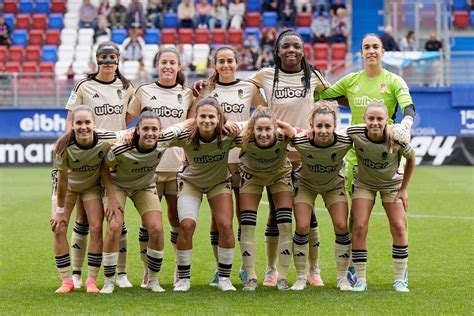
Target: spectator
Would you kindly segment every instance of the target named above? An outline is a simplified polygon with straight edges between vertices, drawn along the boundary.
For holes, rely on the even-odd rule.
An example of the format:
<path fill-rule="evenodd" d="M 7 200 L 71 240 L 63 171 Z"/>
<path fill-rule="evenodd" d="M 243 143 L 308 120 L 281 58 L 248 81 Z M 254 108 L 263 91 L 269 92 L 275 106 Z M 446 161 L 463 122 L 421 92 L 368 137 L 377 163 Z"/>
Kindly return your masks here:
<path fill-rule="evenodd" d="M 256 58 L 260 52 L 260 46 L 254 34 L 250 33 L 244 41 L 244 46 L 248 47 L 250 50 L 255 60 Z"/>
<path fill-rule="evenodd" d="M 265 0 L 263 6 L 263 11 L 270 12 L 277 12 L 278 10 L 278 0 Z"/>
<path fill-rule="evenodd" d="M 92 5 L 90 0 L 83 0 L 83 4 L 80 8 L 79 17 L 79 27 L 82 28 L 95 28 L 96 24 L 96 20 L 98 15 L 98 9 L 93 5 Z"/>
<path fill-rule="evenodd" d="M 160 29 L 162 28 L 163 18 L 163 14 L 165 11 L 165 6 L 161 0 L 149 0 L 147 5 L 147 9 L 146 16 L 148 22 L 147 23 L 149 27 Z"/>
<path fill-rule="evenodd" d="M 296 16 L 296 8 L 293 0 L 284 0 L 284 2 L 280 3 L 279 12 L 279 19 L 280 27 L 294 28 L 295 24 Z"/>
<path fill-rule="evenodd" d="M 240 51 L 241 59 L 240 69 L 244 71 L 256 70 L 255 69 L 255 60 L 250 48 L 251 47 L 245 46 L 243 46 Z"/>
<path fill-rule="evenodd" d="M 425 46 L 425 50 L 428 51 L 442 51 L 443 49 L 442 42 L 437 39 L 435 33 L 431 33 L 430 35 L 430 39 L 426 42 Z"/>
<path fill-rule="evenodd" d="M 210 29 L 214 29 L 215 27 L 227 29 L 228 13 L 227 8 L 223 1 L 224 0 L 216 0 L 212 8 L 211 17 L 209 21 L 209 25 Z"/>
<path fill-rule="evenodd" d="M 0 46 L 10 46 L 10 29 L 8 25 L 6 23 L 3 15 L 0 14 Z"/>
<path fill-rule="evenodd" d="M 274 61 L 272 52 L 270 51 L 272 50 L 264 49 L 263 49 L 261 55 L 260 53 L 256 61 L 255 66 L 256 69 L 260 69 L 264 67 L 269 67 L 274 65 Z"/>
<path fill-rule="evenodd" d="M 343 8 L 339 8 L 336 12 L 336 16 L 333 18 L 332 25 L 333 26 L 332 31 L 332 37 L 331 42 L 336 43 L 345 43 L 347 39 L 348 31 L 348 22 L 346 14 L 346 10 Z"/>
<path fill-rule="evenodd" d="M 275 33 L 274 31 L 270 29 L 267 29 L 262 31 L 262 35 L 260 43 L 261 49 L 264 50 L 266 49 L 273 50 L 273 48 L 275 44 Z"/>
<path fill-rule="evenodd" d="M 245 3 L 240 0 L 231 0 L 233 1 L 229 4 L 228 11 L 230 18 L 230 28 L 238 29 L 242 28 L 243 23 L 246 9 L 246 7 Z"/>
<path fill-rule="evenodd" d="M 392 34 L 393 30 L 392 26 L 389 25 L 385 27 L 384 31 L 380 37 L 383 47 L 385 51 L 400 51 L 400 49 L 394 38 Z"/>
<path fill-rule="evenodd" d="M 111 9 L 111 13 L 110 11 L 109 18 L 111 23 L 111 27 L 114 28 L 121 28 L 125 27 L 126 19 L 126 11 L 127 11 L 124 5 L 122 5 L 120 0 L 116 0 L 114 5 Z"/>
<path fill-rule="evenodd" d="M 301 12 L 308 13 L 312 13 L 312 6 L 311 1 L 307 0 L 295 0 L 296 10 L 297 8 L 297 13 L 303 13 Z"/>
<path fill-rule="evenodd" d="M 127 24 L 128 28 L 144 28 L 146 25 L 146 21 L 144 15 L 144 9 L 142 3 L 138 0 L 132 0 L 127 10 Z"/>
<path fill-rule="evenodd" d="M 97 19 L 97 24 L 95 30 L 94 39 L 96 44 L 99 44 L 105 41 L 110 41 L 111 39 L 111 31 L 108 25 L 108 21 L 105 15 L 99 15 Z"/>
<path fill-rule="evenodd" d="M 412 30 L 411 30 L 406 33 L 406 35 L 401 39 L 400 43 L 400 47 L 401 51 L 417 51 L 416 43 L 415 38 L 415 32 Z"/>
<path fill-rule="evenodd" d="M 185 44 L 179 44 L 177 47 L 181 61 L 181 69 L 185 74 L 186 75 L 188 74 L 192 67 L 192 61 L 193 57 L 192 53 L 192 49 L 185 50 L 184 47 Z"/>
<path fill-rule="evenodd" d="M 195 7 L 197 13 L 195 18 L 196 20 L 195 25 L 199 28 L 208 28 L 209 19 L 211 15 L 212 10 L 212 6 L 209 4 L 208 0 L 199 0 Z"/>
<path fill-rule="evenodd" d="M 330 15 L 333 16 L 337 15 L 337 10 L 340 8 L 346 9 L 345 3 L 344 5 L 341 0 L 335 0 L 333 4 L 330 7 Z"/>
<path fill-rule="evenodd" d="M 185 28 L 193 28 L 194 26 L 193 21 L 195 14 L 195 9 L 194 5 L 193 0 L 182 0 L 182 1 L 178 6 L 178 11 L 177 13 L 180 25 L 180 27 Z"/>
<path fill-rule="evenodd" d="M 329 20 L 325 18 L 322 12 L 319 12 L 317 19 L 313 19 L 311 26 L 313 43 L 324 43 L 328 42 L 328 39 L 330 35 L 330 27 Z"/>
<path fill-rule="evenodd" d="M 138 36 L 136 29 L 130 29 L 129 33 L 129 37 L 126 38 L 122 45 L 122 54 L 124 61 L 133 60 L 138 61 L 142 64 L 143 58 L 142 51 L 145 45 L 145 43 L 142 37 Z"/>
<path fill-rule="evenodd" d="M 108 17 L 111 11 L 111 9 L 110 5 L 109 0 L 101 0 L 98 9 L 98 14 L 99 16 L 102 15 L 106 17 Z"/>

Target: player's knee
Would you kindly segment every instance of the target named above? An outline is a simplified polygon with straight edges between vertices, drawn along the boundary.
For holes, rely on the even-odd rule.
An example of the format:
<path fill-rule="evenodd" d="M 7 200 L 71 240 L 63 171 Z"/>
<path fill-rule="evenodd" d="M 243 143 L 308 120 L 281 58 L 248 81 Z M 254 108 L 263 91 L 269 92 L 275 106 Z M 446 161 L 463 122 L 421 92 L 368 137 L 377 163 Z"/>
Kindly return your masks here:
<path fill-rule="evenodd" d="M 219 235 L 224 237 L 225 238 L 231 238 L 229 237 L 233 236 L 233 231 L 232 222 L 227 222 L 219 225 L 218 229 L 219 233 Z"/>
<path fill-rule="evenodd" d="M 53 232 L 54 236 L 57 239 L 66 236 L 67 232 L 67 224 L 63 222 L 62 222 L 57 225 L 56 226 Z"/>
<path fill-rule="evenodd" d="M 334 229 L 337 234 L 341 234 L 346 233 L 348 229 L 347 226 L 347 222 L 341 221 L 336 221 L 334 224 Z"/>
<path fill-rule="evenodd" d="M 394 237 L 398 238 L 402 238 L 406 236 L 406 227 L 404 222 L 397 222 L 392 224 L 391 225 L 391 230 Z"/>
<path fill-rule="evenodd" d="M 89 229 L 91 236 L 94 235 L 102 235 L 102 222 L 97 221 L 96 223 L 90 223 L 89 225 Z"/>
<path fill-rule="evenodd" d="M 181 221 L 180 226 L 180 235 L 187 236 L 192 235 L 194 231 L 196 226 L 196 222 L 190 219 L 185 219 Z"/>
<path fill-rule="evenodd" d="M 367 234 L 367 230 L 368 228 L 367 223 L 361 222 L 354 222 L 353 227 L 353 235 L 358 238 L 366 237 L 364 236 Z"/>
<path fill-rule="evenodd" d="M 163 239 L 163 229 L 162 225 L 154 225 L 152 226 L 147 228 L 150 240 L 159 240 Z"/>
<path fill-rule="evenodd" d="M 301 235 L 305 235 L 309 233 L 310 227 L 309 223 L 301 223 L 297 222 L 296 225 L 296 232 Z"/>

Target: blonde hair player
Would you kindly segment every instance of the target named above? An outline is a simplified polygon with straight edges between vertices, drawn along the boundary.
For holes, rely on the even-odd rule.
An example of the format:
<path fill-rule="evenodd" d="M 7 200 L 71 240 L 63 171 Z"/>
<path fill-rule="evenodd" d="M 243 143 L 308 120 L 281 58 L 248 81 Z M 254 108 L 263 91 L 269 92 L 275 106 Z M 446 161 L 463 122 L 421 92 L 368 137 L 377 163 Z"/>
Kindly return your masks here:
<path fill-rule="evenodd" d="M 366 107 L 364 117 L 365 125 L 348 127 L 347 133 L 353 140 L 358 162 L 353 183 L 352 200 L 353 227 L 352 246 L 352 259 L 357 275 L 357 281 L 352 290 L 358 292 L 367 290 L 366 269 L 368 254 L 366 240 L 370 215 L 375 203 L 376 192 L 380 193 L 382 203 L 388 218 L 393 241 L 392 252 L 395 273 L 393 286 L 396 292 L 409 292 L 407 281 L 405 275 L 407 271 L 408 259 L 408 240 L 407 227 L 408 197 L 407 188 L 415 168 L 415 153 L 409 144 L 393 139 L 388 124 L 389 117 L 386 106 L 379 102 L 371 102 Z M 407 159 L 403 174 L 398 171 L 402 155 Z"/>

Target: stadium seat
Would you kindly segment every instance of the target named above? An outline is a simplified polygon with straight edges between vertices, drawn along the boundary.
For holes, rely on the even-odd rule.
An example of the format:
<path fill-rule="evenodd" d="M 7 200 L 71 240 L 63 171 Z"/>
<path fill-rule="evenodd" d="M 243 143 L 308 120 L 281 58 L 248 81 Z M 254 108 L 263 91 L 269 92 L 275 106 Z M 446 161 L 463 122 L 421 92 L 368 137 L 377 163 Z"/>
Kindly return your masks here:
<path fill-rule="evenodd" d="M 38 13 L 49 13 L 50 9 L 50 0 L 36 0 L 35 12 Z"/>
<path fill-rule="evenodd" d="M 326 59 L 322 59 L 320 60 L 315 60 L 313 64 L 315 66 L 322 71 L 326 71 L 328 68 L 328 60 Z"/>
<path fill-rule="evenodd" d="M 311 29 L 308 27 L 298 27 L 297 30 L 298 33 L 302 36 L 305 43 L 311 43 Z"/>
<path fill-rule="evenodd" d="M 89 45 L 77 45 L 75 48 L 75 60 L 85 61 L 89 61 L 91 57 L 93 48 Z"/>
<path fill-rule="evenodd" d="M 144 36 L 144 40 L 146 44 L 156 44 L 160 43 L 160 30 L 158 29 L 147 29 L 145 32 Z"/>
<path fill-rule="evenodd" d="M 64 28 L 69 29 L 77 29 L 79 24 L 79 17 L 78 13 L 73 12 L 69 11 L 64 16 Z"/>
<path fill-rule="evenodd" d="M 336 74 L 342 72 L 345 68 L 345 64 L 343 60 L 333 60 L 331 64 L 331 72 L 332 74 Z"/>
<path fill-rule="evenodd" d="M 3 5 L 3 13 L 9 13 L 16 14 L 17 12 L 17 1 L 15 0 L 4 0 Z"/>
<path fill-rule="evenodd" d="M 42 57 L 42 61 L 56 62 L 57 61 L 58 49 L 56 46 L 50 45 L 45 45 L 44 47 L 43 45 Z"/>
<path fill-rule="evenodd" d="M 215 44 L 226 44 L 226 36 L 227 34 L 225 29 L 217 28 L 215 28 L 212 32 L 212 43 Z"/>
<path fill-rule="evenodd" d="M 178 32 L 178 43 L 183 44 L 192 44 L 193 42 L 193 29 L 187 28 L 180 28 Z"/>
<path fill-rule="evenodd" d="M 278 15 L 277 17 L 277 12 L 263 12 L 262 17 L 262 27 L 276 27 L 277 25 Z"/>
<path fill-rule="evenodd" d="M 311 44 L 305 43 L 304 45 L 305 57 L 307 58 L 308 62 L 312 63 L 313 59 L 312 47 Z"/>
<path fill-rule="evenodd" d="M 90 28 L 80 28 L 78 32 L 78 45 L 88 45 L 92 46 L 94 41 L 94 29 Z"/>
<path fill-rule="evenodd" d="M 471 10 L 470 13 L 470 23 L 471 27 L 474 27 L 474 10 Z"/>
<path fill-rule="evenodd" d="M 71 64 L 74 58 L 75 46 L 67 45 L 60 45 L 58 48 L 58 60 L 62 62 L 66 62 L 69 64 Z"/>
<path fill-rule="evenodd" d="M 454 11 L 454 26 L 457 28 L 461 28 L 463 29 L 468 27 L 469 25 L 469 16 L 467 11 Z"/>
<path fill-rule="evenodd" d="M 466 4 L 466 0 L 453 0 L 453 11 L 458 11 L 467 10 Z"/>
<path fill-rule="evenodd" d="M 62 29 L 63 27 L 63 15 L 58 13 L 53 13 L 49 15 L 49 19 L 48 28 L 51 29 Z"/>
<path fill-rule="evenodd" d="M 297 27 L 310 27 L 312 22 L 312 17 L 311 13 L 308 13 L 302 12 L 298 14 L 296 18 L 296 23 Z"/>
<path fill-rule="evenodd" d="M 176 44 L 177 34 L 175 29 L 163 29 L 161 33 L 161 44 Z"/>
<path fill-rule="evenodd" d="M 55 64 L 52 62 L 41 62 L 39 66 L 39 72 L 46 73 L 52 73 L 54 72 L 54 68 Z"/>
<path fill-rule="evenodd" d="M 0 61 L 1 63 L 5 63 L 7 61 L 8 53 L 8 47 L 6 46 L 0 46 Z"/>
<path fill-rule="evenodd" d="M 5 23 L 9 26 L 10 30 L 13 30 L 15 27 L 15 14 L 6 13 L 2 16 L 4 16 Z"/>
<path fill-rule="evenodd" d="M 38 63 L 34 61 L 28 61 L 23 63 L 22 71 L 28 73 L 34 73 L 38 72 Z"/>
<path fill-rule="evenodd" d="M 248 12 L 246 16 L 245 22 L 247 27 L 260 27 L 261 25 L 261 16 L 260 12 Z"/>
<path fill-rule="evenodd" d="M 69 62 L 59 61 L 54 64 L 54 72 L 57 78 L 60 79 L 65 79 L 67 71 L 72 63 L 73 62 Z"/>
<path fill-rule="evenodd" d="M 66 10 L 66 7 L 65 0 L 52 0 L 51 5 L 51 12 L 54 13 L 59 13 L 64 14 Z"/>
<path fill-rule="evenodd" d="M 61 45 L 71 45 L 75 46 L 75 45 L 77 41 L 77 30 L 75 29 L 63 29 L 61 32 L 60 38 L 61 42 Z"/>
<path fill-rule="evenodd" d="M 261 0 L 248 0 L 247 3 L 247 12 L 260 12 L 262 8 L 262 4 Z"/>
<path fill-rule="evenodd" d="M 145 70 L 149 71 L 154 67 L 153 63 L 153 60 L 155 56 L 159 49 L 159 45 L 157 44 L 146 44 L 142 51 L 144 66 L 145 66 Z"/>
<path fill-rule="evenodd" d="M 131 80 L 137 79 L 136 78 L 140 68 L 140 62 L 138 61 L 126 61 L 123 63 L 123 67 L 121 67 L 125 77 Z"/>
<path fill-rule="evenodd" d="M 209 30 L 206 28 L 202 28 L 204 29 L 196 29 L 195 32 L 195 43 L 198 44 L 209 44 Z"/>
<path fill-rule="evenodd" d="M 60 31 L 58 30 L 52 29 L 54 30 L 47 30 L 46 33 L 45 44 L 48 45 L 52 45 L 59 46 L 61 42 L 60 37 Z M 30 33 L 31 35 L 31 32 Z"/>
<path fill-rule="evenodd" d="M 23 46 L 12 46 L 10 47 L 9 56 L 9 61 L 16 61 L 20 62 L 23 60 L 24 56 L 24 52 L 25 50 Z"/>
<path fill-rule="evenodd" d="M 30 45 L 42 45 L 43 43 L 43 35 L 44 31 L 42 30 L 41 30 L 34 29 L 29 32 L 29 36 L 28 43 Z"/>
<path fill-rule="evenodd" d="M 114 43 L 118 44 L 122 44 L 125 39 L 127 36 L 127 30 L 125 29 L 112 29 L 112 32 L 111 39 Z"/>
<path fill-rule="evenodd" d="M 47 15 L 45 14 L 33 14 L 32 19 L 32 29 L 45 29 L 47 25 Z"/>
<path fill-rule="evenodd" d="M 78 75 L 80 75 L 84 74 L 88 72 L 90 67 L 88 62 L 82 61 L 75 61 L 72 65 L 74 73 Z"/>
<path fill-rule="evenodd" d="M 329 55 L 329 48 L 328 44 L 324 43 L 317 43 L 313 45 L 314 51 L 314 59 L 317 60 L 327 60 Z"/>
<path fill-rule="evenodd" d="M 12 45 L 23 45 L 23 46 L 27 45 L 28 39 L 28 34 L 27 30 L 14 30 L 11 37 L 12 43 Z"/>
<path fill-rule="evenodd" d="M 249 35 L 250 34 L 254 34 L 255 37 L 258 42 L 260 42 L 261 33 L 260 32 L 260 28 L 249 27 L 245 29 L 245 40 Z"/>
<path fill-rule="evenodd" d="M 39 62 L 41 57 L 41 47 L 39 46 L 27 46 L 26 49 L 26 55 L 25 57 L 26 61 L 32 61 Z"/>
<path fill-rule="evenodd" d="M 229 34 L 229 45 L 242 45 L 243 41 L 243 30 L 241 29 L 230 29 L 228 30 Z"/>
<path fill-rule="evenodd" d="M 14 61 L 10 61 L 5 64 L 5 72 L 10 73 L 16 73 L 21 72 L 21 66 L 20 62 Z"/>
<path fill-rule="evenodd" d="M 192 64 L 195 66 L 205 63 L 207 64 L 208 57 L 210 52 L 210 48 L 209 45 L 205 44 L 195 44 L 193 47 L 193 59 Z"/>
<path fill-rule="evenodd" d="M 16 23 L 15 28 L 18 29 L 30 29 L 31 17 L 29 14 L 17 14 L 16 19 Z"/>
<path fill-rule="evenodd" d="M 33 0 L 20 0 L 18 7 L 18 11 L 19 13 L 23 13 L 32 14 L 34 5 Z"/>
<path fill-rule="evenodd" d="M 342 43 L 336 43 L 331 45 L 331 56 L 332 60 L 345 60 L 346 58 L 346 52 L 347 48 L 346 44 Z"/>
<path fill-rule="evenodd" d="M 170 13 L 166 13 L 163 18 L 163 28 L 174 28 L 174 29 L 178 28 L 179 23 L 177 14 L 172 12 L 168 12 Z"/>

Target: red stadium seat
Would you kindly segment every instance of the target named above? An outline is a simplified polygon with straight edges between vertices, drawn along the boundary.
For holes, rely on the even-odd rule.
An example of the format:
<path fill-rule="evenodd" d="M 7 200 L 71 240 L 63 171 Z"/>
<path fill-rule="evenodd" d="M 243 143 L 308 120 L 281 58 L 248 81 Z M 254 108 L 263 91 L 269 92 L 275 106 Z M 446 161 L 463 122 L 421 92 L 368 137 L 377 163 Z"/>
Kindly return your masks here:
<path fill-rule="evenodd" d="M 24 51 L 24 47 L 22 46 L 12 46 L 11 48 L 10 46 L 9 60 L 12 61 L 21 62 L 23 59 Z"/>
<path fill-rule="evenodd" d="M 10 73 L 21 72 L 21 66 L 20 62 L 16 61 L 10 61 L 6 63 L 5 68 L 5 72 Z"/>
<path fill-rule="evenodd" d="M 243 30 L 241 29 L 229 29 L 229 44 L 232 45 L 242 45 L 243 41 Z"/>
<path fill-rule="evenodd" d="M 323 59 L 319 60 L 315 60 L 313 64 L 315 66 L 321 70 L 322 71 L 326 71 L 328 68 L 328 60 L 326 59 Z"/>
<path fill-rule="evenodd" d="M 39 62 L 41 58 L 41 47 L 39 46 L 28 46 L 26 49 L 26 61 L 30 61 Z"/>
<path fill-rule="evenodd" d="M 212 43 L 215 44 L 226 44 L 226 30 L 218 28 L 217 28 L 212 31 Z"/>
<path fill-rule="evenodd" d="M 46 35 L 45 44 L 48 45 L 52 45 L 59 46 L 60 44 L 60 30 L 56 29 L 49 29 L 46 31 Z"/>
<path fill-rule="evenodd" d="M 0 46 L 0 61 L 1 63 L 5 63 L 7 61 L 8 53 L 8 47 L 6 46 Z"/>
<path fill-rule="evenodd" d="M 161 44 L 176 44 L 176 36 L 177 38 L 176 30 L 174 29 L 163 29 L 161 33 Z"/>
<path fill-rule="evenodd" d="M 468 11 L 454 11 L 454 26 L 458 28 L 467 28 L 469 25 L 469 16 Z"/>
<path fill-rule="evenodd" d="M 208 29 L 196 29 L 195 32 L 195 43 L 198 44 L 209 44 L 209 33 Z"/>
<path fill-rule="evenodd" d="M 39 66 L 39 71 L 43 73 L 54 73 L 54 63 L 52 62 L 41 62 Z"/>
<path fill-rule="evenodd" d="M 32 23 L 32 29 L 45 29 L 47 25 L 47 15 L 45 14 L 33 14 Z"/>
<path fill-rule="evenodd" d="M 246 27 L 260 27 L 261 25 L 261 13 L 259 12 L 248 12 L 246 16 Z"/>
<path fill-rule="evenodd" d="M 66 10 L 65 0 L 52 0 L 51 3 L 51 13 L 62 13 L 64 14 Z"/>
<path fill-rule="evenodd" d="M 347 50 L 346 44 L 342 43 L 336 43 L 331 45 L 331 52 L 332 60 L 345 60 L 346 52 L 346 48 Z"/>
<path fill-rule="evenodd" d="M 314 44 L 313 49 L 314 47 L 314 59 L 317 60 L 327 60 L 329 55 L 329 48 L 328 44 L 322 43 L 316 43 L 318 44 Z"/>
<path fill-rule="evenodd" d="M 4 63 L 0 61 L 0 72 L 3 72 L 4 71 L 4 67 L 5 67 Z"/>
<path fill-rule="evenodd" d="M 297 27 L 310 27 L 312 22 L 312 14 L 310 13 L 306 13 L 302 12 L 298 14 L 296 19 L 297 25 Z"/>
<path fill-rule="evenodd" d="M 11 13 L 16 14 L 17 12 L 17 1 L 15 0 L 5 0 L 3 4 L 3 13 Z"/>
<path fill-rule="evenodd" d="M 312 63 L 313 57 L 312 51 L 312 47 L 311 44 L 307 43 L 305 43 L 304 46 L 305 56 L 308 61 L 308 62 Z"/>
<path fill-rule="evenodd" d="M 345 68 L 345 64 L 344 60 L 333 60 L 331 64 L 332 67 L 331 72 L 332 74 L 336 74 L 342 72 Z"/>
<path fill-rule="evenodd" d="M 29 14 L 18 14 L 16 17 L 16 23 L 15 28 L 18 29 L 30 29 L 31 17 Z"/>
<path fill-rule="evenodd" d="M 178 42 L 181 44 L 192 44 L 193 42 L 193 29 L 187 28 L 180 28 L 178 32 Z"/>
<path fill-rule="evenodd" d="M 42 45 L 43 43 L 43 35 L 44 31 L 42 30 L 34 29 L 29 32 L 29 39 L 28 44 L 31 45 Z"/>
<path fill-rule="evenodd" d="M 28 61 L 23 63 L 23 67 L 22 71 L 25 73 L 30 73 L 34 74 L 33 77 L 35 77 L 35 75 L 38 71 L 38 66 L 37 62 L 33 61 Z M 30 76 L 26 76 L 28 77 L 32 77 L 31 74 Z"/>

